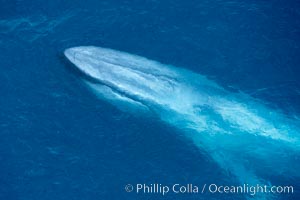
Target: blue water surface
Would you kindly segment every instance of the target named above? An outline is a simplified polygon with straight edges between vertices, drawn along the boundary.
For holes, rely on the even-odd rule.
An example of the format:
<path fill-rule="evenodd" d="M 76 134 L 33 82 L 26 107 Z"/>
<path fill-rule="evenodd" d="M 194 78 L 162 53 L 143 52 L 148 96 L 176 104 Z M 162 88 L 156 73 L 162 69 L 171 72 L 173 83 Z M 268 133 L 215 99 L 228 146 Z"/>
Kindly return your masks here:
<path fill-rule="evenodd" d="M 296 0 L 252 0 L 184 0 L 146 0 L 142 1 L 134 0 L 127 1 L 113 0 L 86 0 L 42 1 L 0 0 L 0 177 L 0 200 L 45 200 L 145 199 L 246 199 L 245 195 L 191 194 L 169 194 L 165 196 L 158 194 L 145 194 L 127 193 L 124 189 L 126 184 L 145 183 L 149 184 L 158 183 L 169 185 L 173 183 L 202 185 L 212 183 L 227 185 L 239 184 L 233 176 L 223 170 L 203 151 L 195 147 L 192 142 L 182 137 L 180 131 L 151 116 L 138 117 L 120 111 L 106 102 L 99 100 L 84 86 L 63 55 L 65 49 L 73 46 L 90 45 L 112 48 L 139 55 L 168 64 L 185 68 L 204 75 L 232 92 L 244 92 L 258 99 L 268 106 L 293 118 L 300 116 L 300 2 Z M 279 195 L 279 199 L 300 199 L 300 179 L 286 174 L 286 178 L 272 178 L 277 185 L 294 185 L 294 194 Z"/>

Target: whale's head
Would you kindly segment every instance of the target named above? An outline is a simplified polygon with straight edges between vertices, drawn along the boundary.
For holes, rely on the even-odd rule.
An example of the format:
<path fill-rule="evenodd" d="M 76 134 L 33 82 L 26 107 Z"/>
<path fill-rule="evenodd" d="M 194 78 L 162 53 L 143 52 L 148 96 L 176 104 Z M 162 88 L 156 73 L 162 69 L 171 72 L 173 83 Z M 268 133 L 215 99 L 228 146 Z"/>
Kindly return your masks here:
<path fill-rule="evenodd" d="M 158 76 L 167 78 L 172 79 L 176 79 L 179 75 L 177 72 L 167 67 L 158 62 L 139 56 L 115 50 L 111 49 L 91 46 L 81 46 L 69 48 L 64 51 L 64 54 L 68 59 L 71 62 L 79 69 L 86 74 L 95 78 L 99 78 L 99 70 L 103 72 L 105 70 L 112 72 L 115 70 L 125 69 L 129 69 L 138 73 L 142 73 L 154 76 Z M 135 76 L 131 78 L 136 78 Z M 117 72 L 121 73 L 122 71 Z"/>
<path fill-rule="evenodd" d="M 105 61 L 102 61 L 105 59 L 105 55 L 103 52 L 105 51 L 99 51 L 98 49 L 91 47 L 72 47 L 74 48 L 69 48 L 64 51 L 64 54 L 71 63 L 75 65 L 77 69 L 78 69 L 86 75 L 96 80 L 102 77 L 101 72 L 106 65 Z"/>
<path fill-rule="evenodd" d="M 90 46 L 81 46 L 70 48 L 65 50 L 64 53 L 68 60 L 76 66 L 83 73 L 94 80 L 100 85 L 105 85 L 118 94 L 137 101 L 141 102 L 145 101 L 160 104 L 169 103 L 171 99 L 178 95 L 180 89 L 177 80 L 178 75 L 177 72 L 157 62 L 138 56 L 110 49 Z"/>

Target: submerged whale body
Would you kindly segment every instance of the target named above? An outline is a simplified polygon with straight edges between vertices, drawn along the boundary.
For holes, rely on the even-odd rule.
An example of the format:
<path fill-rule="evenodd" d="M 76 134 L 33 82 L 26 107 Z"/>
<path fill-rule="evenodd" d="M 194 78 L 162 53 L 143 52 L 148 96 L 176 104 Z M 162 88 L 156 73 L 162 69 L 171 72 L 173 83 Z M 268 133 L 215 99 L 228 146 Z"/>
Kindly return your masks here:
<path fill-rule="evenodd" d="M 227 91 L 217 84 L 203 76 L 187 70 L 163 64 L 135 55 L 110 49 L 90 46 L 82 46 L 66 49 L 64 54 L 79 70 L 89 77 L 85 82 L 99 97 L 111 103 L 124 111 L 135 112 L 143 111 L 155 113 L 163 121 L 183 130 L 186 136 L 193 141 L 195 145 L 208 154 L 220 167 L 236 176 L 241 183 L 256 184 L 269 182 L 260 178 L 258 174 L 286 175 L 299 177 L 299 171 L 300 165 L 297 161 L 299 153 L 299 123 L 296 119 L 290 118 L 263 105 L 256 100 L 245 94 L 235 94 Z M 288 167 L 288 163 L 297 163 L 292 167 Z"/>

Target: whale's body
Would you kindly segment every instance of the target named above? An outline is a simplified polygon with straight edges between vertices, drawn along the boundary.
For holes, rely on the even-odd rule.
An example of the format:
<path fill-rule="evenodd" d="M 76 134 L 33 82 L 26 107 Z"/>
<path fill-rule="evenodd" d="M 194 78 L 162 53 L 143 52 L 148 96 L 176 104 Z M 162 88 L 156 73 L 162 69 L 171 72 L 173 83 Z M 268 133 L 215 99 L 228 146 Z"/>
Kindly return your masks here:
<path fill-rule="evenodd" d="M 137 112 L 141 111 L 154 113 L 164 121 L 184 131 L 186 136 L 192 140 L 197 146 L 208 153 L 223 169 L 227 170 L 236 176 L 241 183 L 257 184 L 263 182 L 256 174 L 265 173 L 282 175 L 288 173 L 293 176 L 300 176 L 297 170 L 300 166 L 287 167 L 288 162 L 293 162 L 299 157 L 299 122 L 280 113 L 268 108 L 249 96 L 241 93 L 232 93 L 227 91 L 214 82 L 201 75 L 182 69 L 167 65 L 138 56 L 110 49 L 90 46 L 76 47 L 65 50 L 65 55 L 76 67 L 90 78 L 86 83 L 100 97 L 126 111 Z M 260 161 L 260 166 L 254 163 Z"/>

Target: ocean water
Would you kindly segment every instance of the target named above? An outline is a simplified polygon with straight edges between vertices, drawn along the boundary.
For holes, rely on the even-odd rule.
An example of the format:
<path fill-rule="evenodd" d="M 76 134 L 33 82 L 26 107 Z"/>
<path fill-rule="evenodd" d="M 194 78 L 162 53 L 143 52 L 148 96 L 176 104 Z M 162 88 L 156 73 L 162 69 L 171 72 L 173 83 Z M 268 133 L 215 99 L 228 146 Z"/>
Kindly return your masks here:
<path fill-rule="evenodd" d="M 184 185 L 191 183 L 200 186 L 213 183 L 228 186 L 241 184 L 234 175 L 220 167 L 205 150 L 197 148 L 194 143 L 183 136 L 183 132 L 153 116 L 137 116 L 119 110 L 108 102 L 100 100 L 87 89 L 63 54 L 65 49 L 73 46 L 92 45 L 115 49 L 142 56 L 168 64 L 187 69 L 207 77 L 232 93 L 245 92 L 271 109 L 280 113 L 299 124 L 300 104 L 300 2 L 295 0 L 245 1 L 228 1 L 224 0 L 208 1 L 151 0 L 139 1 L 135 0 L 125 1 L 110 0 L 96 1 L 42 1 L 0 0 L 0 137 L 0 199 L 8 200 L 55 199 L 189 199 L 259 199 L 254 196 L 243 194 L 219 194 L 206 192 L 202 194 L 156 194 L 128 192 L 123 188 L 128 184 L 153 184 L 172 185 L 176 183 Z M 280 174 L 263 178 L 275 185 L 294 185 L 294 194 L 278 194 L 274 199 L 300 199 L 300 177 L 293 174 Z M 285 157 L 293 157 L 286 167 L 296 170 L 293 166 L 299 166 L 299 150 L 268 159 L 278 161 Z M 261 163 L 256 160 L 248 160 L 249 165 L 258 167 Z M 263 176 L 265 166 L 261 165 L 262 169 L 259 173 Z"/>

